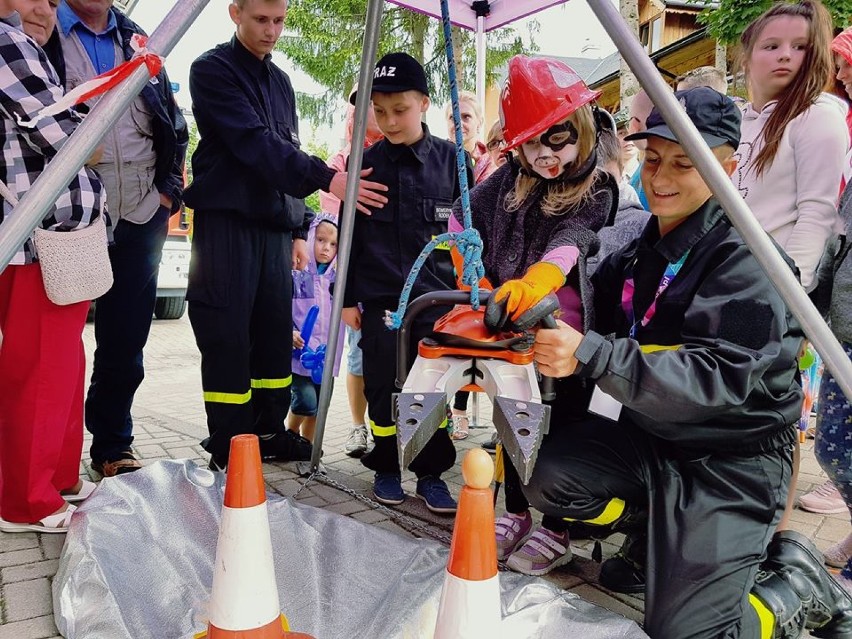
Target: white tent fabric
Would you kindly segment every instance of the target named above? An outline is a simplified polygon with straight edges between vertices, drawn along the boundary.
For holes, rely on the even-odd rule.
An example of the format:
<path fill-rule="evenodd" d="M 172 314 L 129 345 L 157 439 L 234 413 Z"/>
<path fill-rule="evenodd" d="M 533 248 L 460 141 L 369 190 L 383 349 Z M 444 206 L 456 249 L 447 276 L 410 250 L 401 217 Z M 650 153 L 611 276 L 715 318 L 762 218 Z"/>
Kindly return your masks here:
<path fill-rule="evenodd" d="M 448 0 L 450 19 L 453 24 L 472 31 L 478 31 L 477 24 L 477 6 L 488 5 L 489 13 L 484 18 L 484 32 L 498 28 L 552 6 L 563 4 L 568 0 L 488 0 L 484 2 L 476 2 L 472 0 Z M 441 19 L 440 0 L 388 0 L 389 2 Z"/>
<path fill-rule="evenodd" d="M 476 95 L 480 106 L 484 111 L 485 89 L 485 34 L 489 31 L 496 29 L 552 6 L 563 4 L 569 0 L 448 0 L 448 7 L 451 24 L 476 32 Z M 440 0 L 387 0 L 392 3 L 442 20 Z"/>

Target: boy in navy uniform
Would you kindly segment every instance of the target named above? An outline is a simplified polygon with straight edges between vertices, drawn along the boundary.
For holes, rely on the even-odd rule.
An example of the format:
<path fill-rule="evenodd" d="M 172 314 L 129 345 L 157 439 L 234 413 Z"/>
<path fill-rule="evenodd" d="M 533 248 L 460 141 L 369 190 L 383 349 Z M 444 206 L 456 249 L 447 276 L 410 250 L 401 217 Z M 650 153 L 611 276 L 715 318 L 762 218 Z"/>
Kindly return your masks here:
<path fill-rule="evenodd" d="M 559 377 L 574 374 L 597 383 L 590 409 L 617 421 L 593 417 L 564 432 L 556 430 L 542 447 L 526 495 L 534 506 L 548 515 L 594 524 L 623 525 L 637 509 L 648 513 L 645 630 L 651 637 L 798 638 L 805 627 L 816 630 L 814 637 L 852 637 L 852 601 L 824 569 L 821 556 L 809 539 L 793 531 L 774 532 L 784 508 L 791 475 L 793 446 L 803 398 L 797 375 L 797 356 L 803 339 L 800 327 L 656 109 L 647 118 L 647 130 L 627 138 L 648 140 L 641 178 L 653 216 L 640 237 L 603 260 L 593 276 L 597 328 L 584 335 L 566 325 L 538 332 L 535 357 L 543 374 Z M 737 166 L 733 153 L 740 141 L 740 114 L 732 100 L 704 86 L 675 94 L 729 176 Z"/>
<path fill-rule="evenodd" d="M 421 118 L 431 104 L 424 69 L 415 59 L 404 53 L 390 53 L 381 58 L 376 65 L 371 96 L 377 123 L 385 137 L 365 151 L 363 166 L 374 170 L 370 178 L 386 185 L 388 202 L 383 209 L 372 209 L 370 215 L 356 214 L 343 321 L 361 331 L 365 390 L 375 447 L 361 459 L 365 466 L 375 471 L 374 493 L 377 501 L 397 506 L 406 498 L 401 486 L 395 422 L 392 417 L 392 395 L 395 391 L 396 334 L 384 324 L 385 311 L 395 309 L 408 274 L 422 249 L 434 236 L 446 232 L 453 202 L 459 195 L 455 145 L 432 136 Z M 409 467 L 417 477 L 417 494 L 432 512 L 453 513 L 457 506 L 440 475 L 455 464 L 455 450 L 444 424 Z M 411 294 L 411 299 L 428 292 L 456 288 L 449 249 L 435 249 L 421 270 Z M 433 323 L 443 311 L 421 314 L 413 326 L 411 347 L 431 333 Z M 472 185 L 472 173 L 468 171 L 468 180 Z"/>

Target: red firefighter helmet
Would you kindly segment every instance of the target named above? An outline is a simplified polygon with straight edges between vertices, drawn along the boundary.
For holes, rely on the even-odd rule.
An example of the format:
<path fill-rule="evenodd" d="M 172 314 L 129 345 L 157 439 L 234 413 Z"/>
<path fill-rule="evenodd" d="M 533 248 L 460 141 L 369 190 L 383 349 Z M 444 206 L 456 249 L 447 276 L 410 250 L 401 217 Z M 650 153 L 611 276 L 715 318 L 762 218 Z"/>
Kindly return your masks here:
<path fill-rule="evenodd" d="M 501 93 L 500 110 L 500 119 L 506 145 L 505 151 L 513 149 L 565 119 L 581 107 L 594 101 L 600 96 L 602 92 L 590 90 L 573 69 L 558 60 L 547 58 L 531 58 L 518 54 L 510 60 L 508 66 L 508 77 Z"/>

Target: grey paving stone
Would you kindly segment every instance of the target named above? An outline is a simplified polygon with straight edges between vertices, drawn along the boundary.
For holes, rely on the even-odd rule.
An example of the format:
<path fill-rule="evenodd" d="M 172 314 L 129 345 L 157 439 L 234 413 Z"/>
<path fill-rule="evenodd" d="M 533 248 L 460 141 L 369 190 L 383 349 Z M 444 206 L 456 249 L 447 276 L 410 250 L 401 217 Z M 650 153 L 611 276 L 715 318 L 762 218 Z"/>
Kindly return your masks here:
<path fill-rule="evenodd" d="M 196 452 L 192 447 L 187 447 L 185 442 L 180 442 L 179 446 L 172 448 L 167 448 L 169 456 L 174 459 L 192 459 L 198 456 Z"/>
<path fill-rule="evenodd" d="M 841 539 L 850 533 L 850 524 L 847 514 L 847 519 L 835 519 L 830 517 L 826 517 L 819 528 L 817 535 L 822 538 Z"/>
<path fill-rule="evenodd" d="M 23 621 L 13 622 L 0 625 L 0 639 L 52 639 L 55 637 L 61 639 L 55 626 L 52 613 Z"/>
<path fill-rule="evenodd" d="M 15 566 L 37 562 L 43 560 L 42 551 L 38 548 L 32 548 L 30 549 L 0 553 L 0 568 L 4 568 L 10 566 Z"/>
<path fill-rule="evenodd" d="M 303 505 L 312 506 L 318 508 L 324 508 L 329 504 L 325 500 L 318 496 L 314 495 L 303 498 L 299 498 L 297 501 Z"/>
<path fill-rule="evenodd" d="M 280 494 L 284 496 L 292 496 L 298 492 L 302 487 L 302 483 L 294 479 L 286 479 L 282 480 L 269 482 L 272 487 Z"/>
<path fill-rule="evenodd" d="M 7 584 L 44 577 L 53 577 L 58 569 L 58 560 L 53 559 L 4 568 L 0 572 L 0 582 Z"/>
<path fill-rule="evenodd" d="M 65 534 L 50 534 L 48 535 L 41 535 L 40 543 L 42 550 L 45 559 L 57 559 L 60 555 L 65 542 Z"/>
<path fill-rule="evenodd" d="M 375 510 L 365 510 L 367 511 L 358 512 L 352 515 L 353 518 L 367 524 L 374 524 L 380 521 L 387 520 L 387 515 Z"/>
<path fill-rule="evenodd" d="M 361 512 L 368 509 L 368 506 L 360 502 L 352 500 L 330 505 L 324 510 L 338 514 L 347 516 L 359 512 Z"/>
<path fill-rule="evenodd" d="M 52 602 L 50 584 L 48 578 L 37 578 L 35 579 L 4 585 L 3 590 L 6 622 L 15 622 L 52 614 Z"/>
<path fill-rule="evenodd" d="M 38 547 L 38 535 L 35 533 L 22 533 L 20 534 L 0 534 L 0 553 L 2 553 Z"/>
<path fill-rule="evenodd" d="M 159 445 L 155 444 L 144 444 L 146 445 L 134 446 L 135 449 L 139 455 L 147 459 L 168 457 L 166 450 Z"/>
<path fill-rule="evenodd" d="M 325 500 L 327 504 L 331 505 L 340 503 L 351 499 L 351 497 L 345 493 L 333 487 L 319 484 L 313 487 L 312 490 L 314 494 Z"/>

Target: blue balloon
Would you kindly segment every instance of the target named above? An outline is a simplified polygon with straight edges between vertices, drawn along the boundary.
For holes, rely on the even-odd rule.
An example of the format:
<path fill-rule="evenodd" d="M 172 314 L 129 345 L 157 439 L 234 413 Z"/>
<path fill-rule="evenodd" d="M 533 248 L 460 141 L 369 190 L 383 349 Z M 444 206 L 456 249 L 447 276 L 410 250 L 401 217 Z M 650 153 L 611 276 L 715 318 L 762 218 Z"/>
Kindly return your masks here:
<path fill-rule="evenodd" d="M 317 305 L 313 305 L 309 310 L 307 314 L 301 330 L 300 335 L 305 345 L 302 349 L 294 348 L 293 353 L 294 357 L 300 357 L 302 353 L 306 350 L 319 314 L 319 308 Z"/>
<path fill-rule="evenodd" d="M 322 344 L 315 350 L 306 347 L 300 357 L 300 362 L 306 369 L 310 371 L 310 375 L 313 383 L 320 384 L 322 380 L 324 369 L 324 364 L 326 349 L 326 345 Z"/>

